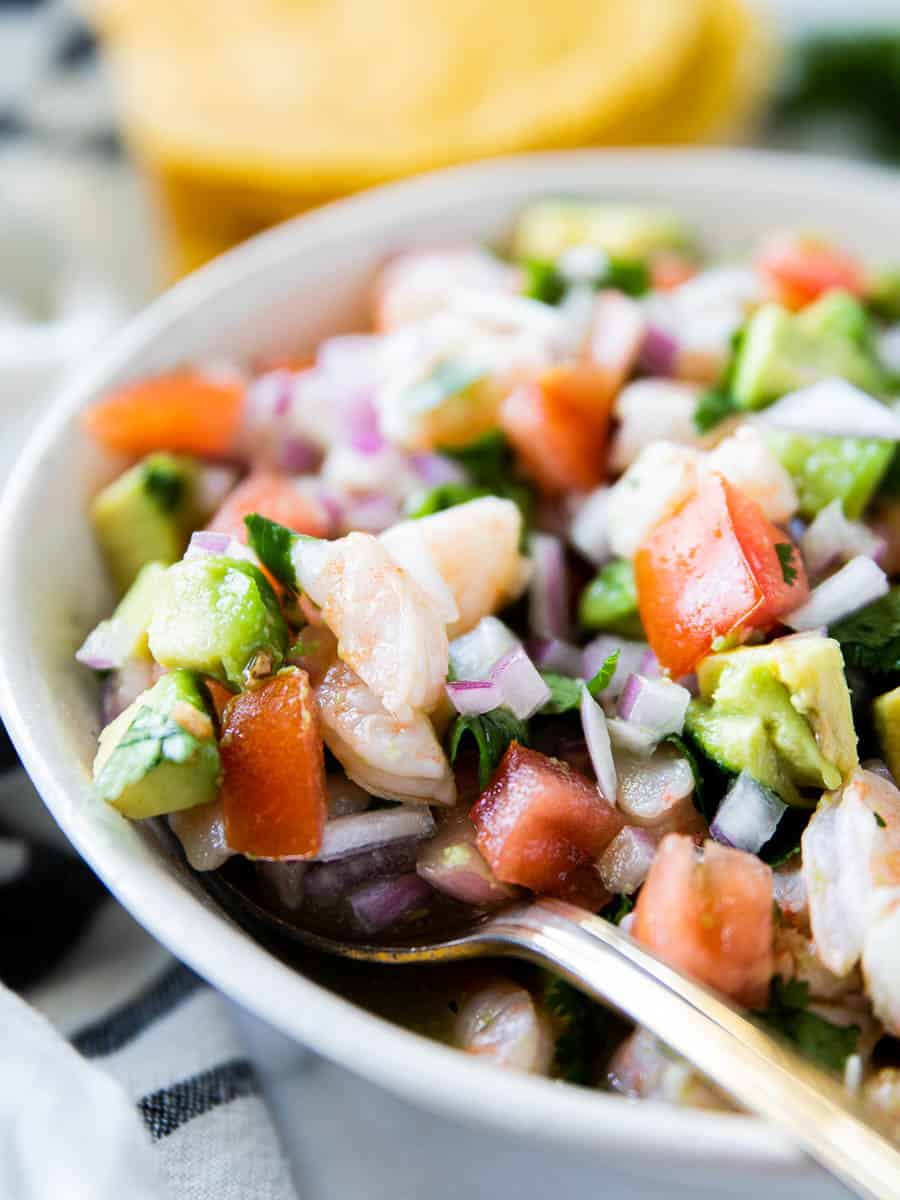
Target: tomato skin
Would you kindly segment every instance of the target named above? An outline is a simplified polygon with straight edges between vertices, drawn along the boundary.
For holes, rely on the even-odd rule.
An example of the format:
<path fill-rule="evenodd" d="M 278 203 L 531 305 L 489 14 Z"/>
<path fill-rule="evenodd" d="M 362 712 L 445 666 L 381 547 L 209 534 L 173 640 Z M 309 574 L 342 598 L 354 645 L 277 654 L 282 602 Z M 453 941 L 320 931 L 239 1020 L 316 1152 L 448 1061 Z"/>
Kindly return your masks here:
<path fill-rule="evenodd" d="M 636 905 L 632 936 L 679 970 L 716 989 L 749 1008 L 764 1007 L 774 968 L 772 870 L 753 855 L 706 841 L 701 862 L 691 837 L 671 833 L 662 840 Z"/>
<path fill-rule="evenodd" d="M 780 234 L 767 239 L 761 247 L 756 258 L 756 267 L 780 303 L 793 310 L 801 309 L 829 291 L 840 289 L 861 297 L 866 291 L 865 273 L 861 264 L 848 254 L 819 240 L 794 234 Z"/>
<path fill-rule="evenodd" d="M 471 811 L 478 847 L 500 882 L 522 885 L 536 892 L 565 898 L 597 910 L 610 899 L 594 867 L 594 861 L 625 824 L 621 816 L 589 780 L 564 763 L 512 741 L 500 763 L 489 787 L 481 794 Z"/>
<path fill-rule="evenodd" d="M 637 551 L 634 563 L 640 616 L 649 642 L 661 664 L 677 678 L 690 672 L 712 648 L 716 639 L 742 630 L 768 627 L 781 615 L 804 603 L 809 589 L 800 555 L 787 536 L 767 519 L 758 504 L 716 473 L 705 476 L 691 495 L 654 527 Z M 789 565 L 797 572 L 792 585 L 787 584 L 775 546 L 790 545 L 794 551 Z"/>
<path fill-rule="evenodd" d="M 299 491 L 290 477 L 277 472 L 259 469 L 252 471 L 230 492 L 207 526 L 210 530 L 227 534 L 246 544 L 248 539 L 244 518 L 254 512 L 289 528 L 295 532 L 323 538 L 328 534 L 327 515 L 316 502 Z"/>
<path fill-rule="evenodd" d="M 216 458 L 233 452 L 241 416 L 244 392 L 243 385 L 235 380 L 208 377 L 193 371 L 184 370 L 150 378 L 126 385 L 92 406 L 82 417 L 83 428 L 107 450 L 134 456 L 165 450 Z"/>
<path fill-rule="evenodd" d="M 607 440 L 610 412 L 614 394 L 604 373 L 587 364 L 553 367 L 514 390 L 502 403 L 499 416 L 500 424 L 526 471 L 545 495 L 554 496 L 573 490 L 590 492 L 606 478 Z"/>
<path fill-rule="evenodd" d="M 306 672 L 294 668 L 280 672 L 232 698 L 222 714 L 220 751 L 224 772 L 221 794 L 223 802 L 227 845 L 237 852 L 265 858 L 312 857 L 320 850 L 327 809 L 323 743 L 314 696 Z"/>

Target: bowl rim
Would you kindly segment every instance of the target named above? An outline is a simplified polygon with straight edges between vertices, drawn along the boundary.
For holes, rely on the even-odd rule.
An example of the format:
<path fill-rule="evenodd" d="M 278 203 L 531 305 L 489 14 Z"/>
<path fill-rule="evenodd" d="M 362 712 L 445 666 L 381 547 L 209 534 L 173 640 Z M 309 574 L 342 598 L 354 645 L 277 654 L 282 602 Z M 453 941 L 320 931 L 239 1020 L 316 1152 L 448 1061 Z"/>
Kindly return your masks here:
<path fill-rule="evenodd" d="M 757 1119 L 738 1114 L 704 1112 L 651 1102 L 628 1104 L 622 1098 L 498 1070 L 371 1013 L 304 977 L 206 905 L 161 868 L 151 883 L 165 903 L 149 906 L 143 885 L 153 872 L 135 869 L 126 852 L 96 834 L 86 813 L 70 803 L 61 755 L 41 743 L 29 702 L 29 655 L 21 653 L 15 622 L 17 512 L 27 499 L 29 488 L 71 418 L 171 320 L 207 305 L 257 272 L 265 272 L 289 242 L 295 255 L 325 235 L 331 240 L 365 225 L 374 233 L 386 212 L 442 207 L 453 188 L 489 188 L 501 193 L 515 179 L 562 167 L 605 168 L 625 172 L 648 169 L 690 171 L 699 186 L 713 186 L 723 173 L 746 172 L 797 192 L 828 186 L 892 190 L 900 201 L 900 178 L 886 169 L 811 156 L 744 150 L 611 150 L 597 149 L 508 156 L 445 169 L 374 188 L 294 218 L 240 245 L 176 284 L 133 318 L 62 387 L 29 439 L 0 496 L 0 577 L 8 582 L 0 592 L 0 711 L 12 740 L 39 793 L 67 836 L 127 910 L 162 944 L 237 1003 L 323 1055 L 430 1110 L 562 1145 L 638 1156 L 632 1167 L 677 1163 L 685 1167 L 743 1166 L 800 1176 L 812 1170 L 808 1160 L 776 1130 Z M 359 1047 L 366 1046 L 366 1062 L 360 1063 Z M 250 957 L 252 972 L 240 965 Z"/>

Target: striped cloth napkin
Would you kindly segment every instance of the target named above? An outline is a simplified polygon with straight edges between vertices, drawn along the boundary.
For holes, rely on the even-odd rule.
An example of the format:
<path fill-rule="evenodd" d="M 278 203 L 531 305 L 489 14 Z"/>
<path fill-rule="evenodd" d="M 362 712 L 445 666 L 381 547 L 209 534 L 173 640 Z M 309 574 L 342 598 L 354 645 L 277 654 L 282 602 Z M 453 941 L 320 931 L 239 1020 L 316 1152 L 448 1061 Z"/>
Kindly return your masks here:
<path fill-rule="evenodd" d="M 0 1183 L 0 1197 L 22 1200 L 158 1200 L 168 1196 L 191 1200 L 295 1200 L 296 1195 L 274 1127 L 226 1000 L 145 934 L 65 845 L 22 771 L 13 770 L 0 777 Z"/>

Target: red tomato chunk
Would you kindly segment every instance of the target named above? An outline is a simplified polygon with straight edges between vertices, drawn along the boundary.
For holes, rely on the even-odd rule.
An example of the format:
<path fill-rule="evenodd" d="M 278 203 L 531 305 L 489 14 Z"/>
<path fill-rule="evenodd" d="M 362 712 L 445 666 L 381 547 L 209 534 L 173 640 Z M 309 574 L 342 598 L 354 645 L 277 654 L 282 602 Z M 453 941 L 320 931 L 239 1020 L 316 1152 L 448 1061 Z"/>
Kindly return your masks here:
<path fill-rule="evenodd" d="M 311 857 L 320 849 L 327 810 L 323 745 L 314 698 L 306 672 L 292 668 L 269 678 L 234 697 L 222 713 L 220 750 L 224 771 L 222 790 L 227 845 L 237 852 L 262 858 Z"/>
<path fill-rule="evenodd" d="M 593 783 L 564 763 L 512 742 L 504 756 L 491 783 L 472 808 L 471 816 L 476 829 L 478 846 L 499 881 L 523 886 L 535 891 L 572 900 L 597 910 L 608 900 L 593 863 L 623 826 L 624 820 Z"/>
<path fill-rule="evenodd" d="M 701 858 L 693 841 L 687 836 L 672 834 L 662 840 L 636 905 L 632 936 L 675 967 L 750 1008 L 764 1007 L 773 971 L 773 897 L 771 868 L 750 854 L 707 841 Z"/>
<path fill-rule="evenodd" d="M 817 239 L 793 234 L 781 234 L 770 238 L 763 244 L 756 258 L 756 266 L 778 300 L 785 306 L 795 310 L 803 308 L 829 291 L 839 289 L 858 295 L 864 294 L 866 285 L 865 274 L 861 264 L 846 253 Z"/>
<path fill-rule="evenodd" d="M 653 529 L 636 554 L 635 569 L 640 615 L 649 642 L 661 664 L 677 678 L 690 672 L 712 649 L 717 638 L 745 630 L 770 627 L 782 615 L 800 606 L 808 597 L 808 584 L 800 555 L 787 535 L 769 521 L 757 503 L 717 474 L 711 474 L 701 482 L 694 493 Z"/>

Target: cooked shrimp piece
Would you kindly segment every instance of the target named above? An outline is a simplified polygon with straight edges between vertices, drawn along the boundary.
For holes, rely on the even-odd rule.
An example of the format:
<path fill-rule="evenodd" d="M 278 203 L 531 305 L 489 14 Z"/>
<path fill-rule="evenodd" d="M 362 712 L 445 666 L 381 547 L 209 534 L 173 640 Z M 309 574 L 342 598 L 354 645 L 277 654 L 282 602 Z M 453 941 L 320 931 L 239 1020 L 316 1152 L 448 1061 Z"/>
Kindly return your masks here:
<path fill-rule="evenodd" d="M 646 1029 L 638 1028 L 620 1045 L 609 1062 L 607 1079 L 611 1089 L 632 1099 L 650 1099 L 708 1109 L 729 1109 L 731 1105 L 727 1098 L 702 1076 L 684 1059 L 674 1053 Z"/>
<path fill-rule="evenodd" d="M 413 576 L 399 566 L 376 537 L 356 531 L 331 543 L 301 543 L 294 552 L 298 580 L 313 602 L 320 606 L 322 618 L 338 639 L 338 655 L 377 695 L 389 712 L 400 721 L 411 721 L 416 710 L 427 711 L 439 704 L 448 670 L 448 636 L 441 610 Z"/>
<path fill-rule="evenodd" d="M 716 446 L 709 454 L 705 462 L 708 468 L 718 472 L 758 503 L 770 521 L 781 525 L 795 514 L 800 504 L 791 477 L 757 429 L 744 423 Z"/>
<path fill-rule="evenodd" d="M 450 804 L 455 803 L 455 783 L 453 773 L 428 718 L 421 712 L 413 714 L 409 721 L 400 721 L 387 710 L 377 695 L 344 663 L 336 662 L 325 674 L 316 692 L 325 743 L 341 764 L 350 779 L 372 795 L 399 801 Z"/>
<path fill-rule="evenodd" d="M 521 512 L 512 501 L 488 495 L 418 520 L 399 523 L 381 535 L 381 540 L 391 554 L 408 555 L 416 544 L 429 553 L 431 562 L 449 588 L 458 609 L 458 617 L 448 626 L 448 635 L 452 638 L 468 631 L 483 617 L 494 613 L 519 595 L 527 582 L 528 566 L 519 549 L 522 530 Z"/>
<path fill-rule="evenodd" d="M 883 929 L 875 934 L 876 924 L 894 919 L 890 910 L 900 895 L 900 791 L 881 775 L 857 768 L 842 791 L 824 796 L 804 833 L 802 841 L 803 869 L 809 898 L 810 922 L 819 957 L 829 970 L 842 977 L 852 970 L 866 947 L 866 964 L 874 972 L 868 983 L 880 997 L 881 1007 L 887 1007 L 889 994 L 895 997 L 894 1008 L 900 1011 L 900 960 L 893 966 L 890 953 L 881 963 L 871 947 L 884 939 Z"/>
<path fill-rule="evenodd" d="M 876 1015 L 894 1036 L 900 1036 L 900 896 L 895 895 L 885 910 L 881 912 L 866 935 L 862 956 L 862 967 L 866 990 Z"/>
<path fill-rule="evenodd" d="M 460 1049 L 505 1067 L 542 1075 L 549 1073 L 554 1053 L 554 1038 L 548 1017 L 538 1009 L 530 993 L 510 980 L 498 979 L 471 993 L 460 1007 L 454 1030 L 454 1039 Z"/>
<path fill-rule="evenodd" d="M 862 992 L 862 981 L 858 972 L 854 970 L 842 977 L 836 975 L 823 965 L 817 953 L 815 942 L 804 932 L 791 925 L 776 923 L 774 940 L 775 974 L 786 980 L 796 979 L 808 985 L 810 997 L 817 1000 L 835 1001 L 854 993 Z"/>
<path fill-rule="evenodd" d="M 482 249 L 460 244 L 406 252 L 389 260 L 379 273 L 374 290 L 374 313 L 376 327 L 381 331 L 389 331 L 432 315 L 445 309 L 454 293 L 464 286 L 482 291 L 514 294 L 520 283 L 520 272 Z"/>

